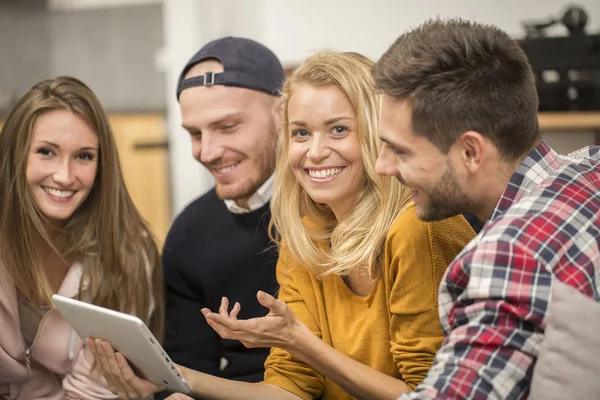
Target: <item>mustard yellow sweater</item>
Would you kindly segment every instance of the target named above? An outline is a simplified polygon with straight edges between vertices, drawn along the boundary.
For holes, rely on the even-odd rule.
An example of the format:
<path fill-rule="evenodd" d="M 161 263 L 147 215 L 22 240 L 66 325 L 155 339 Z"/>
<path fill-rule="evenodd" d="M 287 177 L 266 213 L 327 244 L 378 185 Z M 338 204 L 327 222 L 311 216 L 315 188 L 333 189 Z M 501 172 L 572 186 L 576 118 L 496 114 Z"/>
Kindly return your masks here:
<path fill-rule="evenodd" d="M 443 339 L 437 308 L 437 296 L 439 283 L 449 263 L 476 234 L 462 216 L 431 223 L 418 220 L 413 206 L 401 214 L 391 228 L 386 239 L 383 272 L 375 287 L 368 296 L 362 297 L 353 293 L 339 275 L 328 276 L 320 280 L 315 278 L 283 249 L 277 267 L 277 278 L 281 287 L 279 296 L 295 313 L 296 317 L 325 342 L 354 359 L 379 371 L 402 380 L 412 389 L 423 380 Z M 324 375 L 279 348 L 273 348 L 265 364 L 265 383 L 276 385 L 305 399 L 344 400 L 353 398 Z"/>

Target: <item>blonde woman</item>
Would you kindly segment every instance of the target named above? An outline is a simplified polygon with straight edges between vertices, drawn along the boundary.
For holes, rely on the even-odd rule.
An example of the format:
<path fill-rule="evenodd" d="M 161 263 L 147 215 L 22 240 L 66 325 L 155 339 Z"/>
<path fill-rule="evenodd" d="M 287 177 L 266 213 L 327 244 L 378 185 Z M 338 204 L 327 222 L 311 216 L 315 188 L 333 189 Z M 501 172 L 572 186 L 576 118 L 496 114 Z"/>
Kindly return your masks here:
<path fill-rule="evenodd" d="M 97 98 L 87 86 L 74 78 L 60 77 L 38 83 L 21 98 L 9 114 L 0 134 L 0 284 L 0 399 L 20 400 L 37 399 L 103 399 L 114 398 L 101 375 L 93 371 L 91 355 L 51 302 L 52 294 L 57 293 L 137 315 L 147 322 L 156 335 L 162 333 L 162 275 L 158 252 L 150 231 L 136 210 L 125 188 L 113 138 L 106 116 Z"/>
<path fill-rule="evenodd" d="M 375 174 L 375 163 L 381 146 L 376 137 L 381 98 L 373 91 L 371 73 L 372 62 L 357 53 L 320 52 L 309 58 L 296 70 L 284 85 L 283 126 L 279 141 L 275 188 L 272 204 L 274 238 L 282 245 L 276 274 L 281 287 L 278 300 L 260 291 L 257 299 L 270 311 L 265 317 L 246 320 L 236 320 L 241 307 L 237 302 L 229 312 L 229 300 L 224 298 L 219 313 L 202 310 L 208 322 L 223 338 L 241 340 L 247 347 L 271 347 L 263 383 L 251 384 L 229 381 L 181 368 L 198 396 L 215 399 L 392 399 L 415 388 L 425 376 L 443 339 L 437 311 L 437 288 L 447 265 L 474 236 L 474 232 L 464 218 L 456 217 L 433 223 L 423 223 L 417 217 L 408 190 L 397 181 Z M 125 398 L 150 395 L 160 388 L 134 376 L 125 359 L 105 342 L 89 340 L 90 345 L 113 389 Z"/>

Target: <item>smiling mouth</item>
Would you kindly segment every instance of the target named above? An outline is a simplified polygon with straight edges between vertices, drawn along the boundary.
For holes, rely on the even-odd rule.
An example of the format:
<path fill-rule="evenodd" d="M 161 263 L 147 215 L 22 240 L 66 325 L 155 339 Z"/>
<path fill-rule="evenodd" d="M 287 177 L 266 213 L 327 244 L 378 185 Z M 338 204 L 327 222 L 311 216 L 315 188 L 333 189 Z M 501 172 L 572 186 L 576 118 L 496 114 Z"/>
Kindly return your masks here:
<path fill-rule="evenodd" d="M 338 167 L 334 168 L 330 168 L 317 170 L 315 169 L 304 169 L 310 177 L 315 180 L 326 180 L 331 179 L 337 176 L 342 173 L 345 169 L 345 167 Z"/>
<path fill-rule="evenodd" d="M 61 190 L 59 189 L 42 186 L 42 189 L 47 193 L 53 197 L 60 199 L 67 199 L 73 196 L 76 192 L 77 191 L 69 190 Z"/>
<path fill-rule="evenodd" d="M 239 164 L 241 162 L 236 162 L 236 163 L 221 167 L 217 168 L 218 167 L 212 167 L 211 170 L 216 174 L 220 175 L 225 174 L 231 171 L 236 168 Z"/>

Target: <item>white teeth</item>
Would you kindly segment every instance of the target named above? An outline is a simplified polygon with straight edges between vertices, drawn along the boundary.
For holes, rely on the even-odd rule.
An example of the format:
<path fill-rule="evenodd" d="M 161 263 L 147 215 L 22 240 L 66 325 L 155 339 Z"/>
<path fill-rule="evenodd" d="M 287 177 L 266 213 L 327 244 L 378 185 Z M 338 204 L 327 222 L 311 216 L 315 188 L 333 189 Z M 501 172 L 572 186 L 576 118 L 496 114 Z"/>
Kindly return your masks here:
<path fill-rule="evenodd" d="M 342 172 L 343 168 L 329 168 L 331 169 L 319 170 L 315 170 L 309 169 L 308 172 L 311 178 L 320 179 L 325 179 L 330 178 L 333 176 L 337 175 Z"/>
<path fill-rule="evenodd" d="M 228 172 L 234 169 L 237 165 L 238 164 L 234 164 L 234 165 L 220 169 L 214 169 L 215 171 L 216 172 L 220 174 Z"/>
<path fill-rule="evenodd" d="M 52 188 L 44 187 L 43 189 L 48 193 L 52 195 L 53 196 L 61 198 L 66 198 L 71 196 L 76 192 L 74 191 L 68 191 L 60 190 Z"/>

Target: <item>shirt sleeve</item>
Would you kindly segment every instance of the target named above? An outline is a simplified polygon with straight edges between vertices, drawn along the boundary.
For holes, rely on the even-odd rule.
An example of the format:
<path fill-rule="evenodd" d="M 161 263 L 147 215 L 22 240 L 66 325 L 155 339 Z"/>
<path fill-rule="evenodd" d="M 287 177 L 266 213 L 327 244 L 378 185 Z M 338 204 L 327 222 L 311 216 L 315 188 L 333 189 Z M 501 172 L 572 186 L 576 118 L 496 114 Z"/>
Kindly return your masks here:
<path fill-rule="evenodd" d="M 521 399 L 527 396 L 534 362 L 542 337 L 541 325 L 548 305 L 551 276 L 549 272 L 517 244 L 493 238 L 485 242 L 481 242 L 461 255 L 460 260 L 453 265 L 446 278 L 447 291 L 456 291 L 441 300 L 440 304 L 448 309 L 448 327 L 450 331 L 427 377 L 414 393 L 401 396 L 400 400 L 419 399 Z"/>
<path fill-rule="evenodd" d="M 474 236 L 474 232 L 462 216 L 429 224 L 419 220 L 415 213 L 415 208 L 411 207 L 400 216 L 391 228 L 386 242 L 384 260 L 386 275 L 386 289 L 389 297 L 391 353 L 404 382 L 412 389 L 422 382 L 430 369 L 436 353 L 445 339 L 440 323 L 437 302 L 437 293 L 440 281 L 447 267 L 453 259 Z"/>
<path fill-rule="evenodd" d="M 265 383 L 274 385 L 295 394 L 303 399 L 308 400 L 319 398 L 324 390 L 325 383 L 323 375 L 307 364 L 296 359 L 283 349 L 273 347 L 265 363 Z M 284 301 L 301 321 L 318 337 L 322 338 L 321 332 L 317 322 L 310 312 L 310 304 L 315 302 L 313 286 L 314 283 L 305 269 L 296 263 L 288 252 L 282 246 L 277 266 L 277 280 L 280 286 L 278 298 Z"/>

